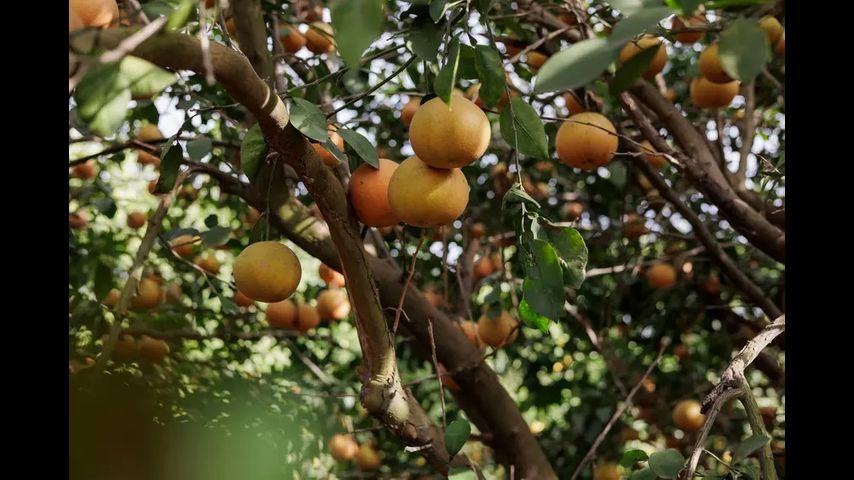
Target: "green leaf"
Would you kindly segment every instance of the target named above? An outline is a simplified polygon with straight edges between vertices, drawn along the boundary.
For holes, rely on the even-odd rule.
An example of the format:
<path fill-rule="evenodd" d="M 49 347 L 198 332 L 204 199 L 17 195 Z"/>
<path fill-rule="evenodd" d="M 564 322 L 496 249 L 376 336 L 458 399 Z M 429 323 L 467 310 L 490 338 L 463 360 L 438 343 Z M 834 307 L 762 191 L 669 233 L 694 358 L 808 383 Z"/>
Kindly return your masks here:
<path fill-rule="evenodd" d="M 166 240 L 171 240 L 183 235 L 197 236 L 199 232 L 196 228 L 188 227 L 186 228 L 181 228 L 170 230 L 163 234 Z"/>
<path fill-rule="evenodd" d="M 660 5 L 661 1 L 651 0 L 611 0 L 606 2 L 619 11 L 625 16 L 629 16 L 646 7 Z"/>
<path fill-rule="evenodd" d="M 446 10 L 447 4 L 447 0 L 432 0 L 430 3 L 430 15 L 434 22 L 438 23 L 443 17 Z"/>
<path fill-rule="evenodd" d="M 104 196 L 96 199 L 92 201 L 93 206 L 102 214 L 109 218 L 113 218 L 117 210 L 117 206 L 115 202 L 112 198 L 108 196 Z"/>
<path fill-rule="evenodd" d="M 528 193 L 523 190 L 519 184 L 514 184 L 512 188 L 504 195 L 502 202 L 502 209 L 506 209 L 508 205 L 521 203 L 528 204 L 535 209 L 539 209 L 541 205 L 528 194 Z"/>
<path fill-rule="evenodd" d="M 172 5 L 168 4 L 161 0 L 153 0 L 142 4 L 141 7 L 143 12 L 149 20 L 153 20 L 159 17 L 168 15 L 172 13 L 174 8 Z"/>
<path fill-rule="evenodd" d="M 357 66 L 365 50 L 382 34 L 384 18 L 382 0 L 336 0 L 331 7 L 331 17 L 334 30 L 337 49 L 344 63 L 352 68 Z"/>
<path fill-rule="evenodd" d="M 459 418 L 448 424 L 445 430 L 445 440 L 446 448 L 451 459 L 458 453 L 469 438 L 471 431 L 471 426 L 465 419 Z"/>
<path fill-rule="evenodd" d="M 526 277 L 523 283 L 523 294 L 525 299 L 535 312 L 548 318 L 554 320 L 562 318 L 565 301 L 563 276 L 559 258 L 554 248 L 544 240 L 532 239 L 526 245 L 532 254 L 530 264 L 526 266 Z"/>
<path fill-rule="evenodd" d="M 633 472 L 630 477 L 630 480 L 655 480 L 659 477 L 652 471 L 650 467 L 645 467 L 641 469 Z"/>
<path fill-rule="evenodd" d="M 97 300 L 103 300 L 113 287 L 113 277 L 111 268 L 99 259 L 96 266 L 94 274 L 94 293 Z"/>
<path fill-rule="evenodd" d="M 475 62 L 475 48 L 471 46 L 463 44 L 460 44 L 460 57 L 457 75 L 458 78 L 463 79 L 472 80 L 480 78 Z"/>
<path fill-rule="evenodd" d="M 487 15 L 489 11 L 492 7 L 494 0 L 476 0 L 476 8 L 480 11 L 482 15 Z"/>
<path fill-rule="evenodd" d="M 259 219 L 253 226 L 249 236 L 249 244 L 255 243 L 261 241 L 272 240 L 271 234 L 274 233 L 270 227 L 268 214 L 264 212 Z"/>
<path fill-rule="evenodd" d="M 752 81 L 762 70 L 771 57 L 769 45 L 766 35 L 760 28 L 756 20 L 744 18 L 734 20 L 720 35 L 719 44 L 719 54 L 721 65 L 726 73 L 732 77 L 745 83 Z"/>
<path fill-rule="evenodd" d="M 178 6 L 169 17 L 166 24 L 166 29 L 171 30 L 176 30 L 182 28 L 189 20 L 196 9 L 198 2 L 194 0 L 182 0 Z"/>
<path fill-rule="evenodd" d="M 231 230 L 227 228 L 219 226 L 210 227 L 210 230 L 198 234 L 204 243 L 210 246 L 216 246 L 221 245 L 227 242 L 231 234 Z"/>
<path fill-rule="evenodd" d="M 131 56 L 127 56 L 119 63 L 119 68 L 122 75 L 127 81 L 132 97 L 150 97 L 159 93 L 163 90 L 177 81 L 177 76 L 173 73 L 165 70 L 152 63 L 137 57 Z"/>
<path fill-rule="evenodd" d="M 206 137 L 199 137 L 187 143 L 187 152 L 191 159 L 197 160 L 201 159 L 211 152 L 212 146 L 212 142 L 210 138 Z"/>
<path fill-rule="evenodd" d="M 549 156 L 548 147 L 548 141 L 542 121 L 536 111 L 526 102 L 519 98 L 512 98 L 510 107 L 503 110 L 499 118 L 500 131 L 503 138 L 512 146 L 524 155 L 540 159 L 548 160 Z"/>
<path fill-rule="evenodd" d="M 209 228 L 212 228 L 218 225 L 218 216 L 215 214 L 211 214 L 206 217 L 204 221 L 205 226 Z"/>
<path fill-rule="evenodd" d="M 174 142 L 170 147 L 163 152 L 161 160 L 160 173 L 155 189 L 155 193 L 166 193 L 174 188 L 180 165 L 183 159 L 183 150 L 180 144 Z"/>
<path fill-rule="evenodd" d="M 770 441 L 769 437 L 762 435 L 754 435 L 749 437 L 743 441 L 733 449 L 733 456 L 736 461 L 746 458 L 754 451 L 762 447 Z"/>
<path fill-rule="evenodd" d="M 240 148 L 241 168 L 250 180 L 254 179 L 261 165 L 267 156 L 268 146 L 265 140 L 259 124 L 255 124 L 247 131 Z"/>
<path fill-rule="evenodd" d="M 454 467 L 450 469 L 448 480 L 477 480 L 478 478 L 476 474 L 468 467 Z"/>
<path fill-rule="evenodd" d="M 715 9 L 732 7 L 756 5 L 764 4 L 769 2 L 771 0 L 721 0 L 717 1 L 711 2 L 706 5 L 707 11 Z"/>
<path fill-rule="evenodd" d="M 97 134 L 104 137 L 112 136 L 118 129 L 125 119 L 131 94 L 127 87 L 127 81 L 121 74 L 118 63 L 108 63 L 95 65 L 89 68 L 76 88 L 74 95 L 79 116 Z"/>
<path fill-rule="evenodd" d="M 649 457 L 643 450 L 633 449 L 631 450 L 627 450 L 623 455 L 619 463 L 622 466 L 629 469 L 639 462 L 646 461 Z"/>
<path fill-rule="evenodd" d="M 631 58 L 617 70 L 613 80 L 609 87 L 610 94 L 615 97 L 635 84 L 635 83 L 647 69 L 649 65 L 660 49 L 655 47 L 645 49 Z"/>
<path fill-rule="evenodd" d="M 527 301 L 523 298 L 518 307 L 519 316 L 525 324 L 538 329 L 544 333 L 548 333 L 549 318 L 541 315 L 534 311 Z"/>
<path fill-rule="evenodd" d="M 704 4 L 704 0 L 676 0 L 675 3 L 679 4 L 683 16 L 691 16 L 696 12 L 700 5 Z"/>
<path fill-rule="evenodd" d="M 609 180 L 614 184 L 617 189 L 621 189 L 625 186 L 627 178 L 627 170 L 625 165 L 621 162 L 612 162 L 608 165 L 607 169 L 610 175 Z"/>
<path fill-rule="evenodd" d="M 569 227 L 558 227 L 546 224 L 540 230 L 558 254 L 563 272 L 565 284 L 579 289 L 585 278 L 586 269 L 588 258 L 588 250 L 581 234 L 577 229 Z"/>
<path fill-rule="evenodd" d="M 328 139 L 322 143 L 325 149 L 329 151 L 336 159 L 342 162 L 348 161 L 348 156 L 338 148 L 338 146 L 330 139 Z"/>
<path fill-rule="evenodd" d="M 337 131 L 341 136 L 346 144 L 350 146 L 362 160 L 375 168 L 379 168 L 379 161 L 376 148 L 371 144 L 369 140 L 357 132 L 346 128 L 342 128 Z"/>
<path fill-rule="evenodd" d="M 450 44 L 449 49 L 448 61 L 438 74 L 434 82 L 434 91 L 446 104 L 450 105 L 451 97 L 456 80 L 459 62 L 460 53 L 460 44 L 458 39 L 453 39 Z"/>
<path fill-rule="evenodd" d="M 420 58 L 429 62 L 435 62 L 441 44 L 443 33 L 441 27 L 433 22 L 432 19 L 425 15 L 416 19 L 413 23 L 413 27 L 408 37 L 411 47 L 412 52 Z"/>
<path fill-rule="evenodd" d="M 685 459 L 680 452 L 674 449 L 668 449 L 663 451 L 655 452 L 649 456 L 649 467 L 660 477 L 667 479 L 676 478 L 684 463 Z"/>
<path fill-rule="evenodd" d="M 326 117 L 323 113 L 317 106 L 310 102 L 300 98 L 294 97 L 292 100 L 292 105 L 289 111 L 290 115 L 290 122 L 304 135 L 318 142 L 324 142 L 328 137 Z"/>
<path fill-rule="evenodd" d="M 481 86 L 477 94 L 487 106 L 492 106 L 496 104 L 505 92 L 506 86 L 506 81 L 501 59 L 499 52 L 493 46 L 485 45 L 477 45 L 475 48 L 475 67 L 481 82 Z"/>
<path fill-rule="evenodd" d="M 638 10 L 617 23 L 608 39 L 612 46 L 622 48 L 626 42 L 630 41 L 638 35 L 651 29 L 657 25 L 662 19 L 674 13 L 672 9 L 668 7 L 657 6 L 655 7 L 648 7 Z"/>
<path fill-rule="evenodd" d="M 743 463 L 745 464 L 738 465 L 737 469 L 746 479 L 751 480 L 761 480 L 761 474 L 760 467 L 754 463 Z"/>
<path fill-rule="evenodd" d="M 604 38 L 595 38 L 581 41 L 551 56 L 541 68 L 536 78 L 535 93 L 573 89 L 583 86 L 595 79 L 608 67 L 617 54 L 617 49 Z"/>

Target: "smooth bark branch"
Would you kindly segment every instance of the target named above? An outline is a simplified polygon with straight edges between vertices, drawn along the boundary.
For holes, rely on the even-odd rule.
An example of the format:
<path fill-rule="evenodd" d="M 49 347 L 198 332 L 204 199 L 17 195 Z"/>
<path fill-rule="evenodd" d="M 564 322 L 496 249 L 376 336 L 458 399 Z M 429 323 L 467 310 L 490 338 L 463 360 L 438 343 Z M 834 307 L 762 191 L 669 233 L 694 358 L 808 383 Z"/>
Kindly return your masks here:
<path fill-rule="evenodd" d="M 785 233 L 774 225 L 763 215 L 754 209 L 739 196 L 729 183 L 717 165 L 714 156 L 705 139 L 683 115 L 648 82 L 642 82 L 631 90 L 631 94 L 655 113 L 685 151 L 685 155 L 674 152 L 657 133 L 644 131 L 644 134 L 657 150 L 675 156 L 683 166 L 683 172 L 705 195 L 711 202 L 718 206 L 737 231 L 743 235 L 755 246 L 779 262 L 785 263 Z M 639 109 L 635 109 L 635 113 L 629 112 L 635 118 L 638 114 L 645 117 Z M 620 95 L 624 100 L 628 95 Z M 628 104 L 623 100 L 624 107 Z"/>
<path fill-rule="evenodd" d="M 442 432 L 433 424 L 414 399 L 403 390 L 397 369 L 393 343 L 380 304 L 355 220 L 350 213 L 343 187 L 314 151 L 307 140 L 290 124 L 287 109 L 268 84 L 259 77 L 245 57 L 219 43 L 209 46 L 215 77 L 230 95 L 256 117 L 268 143 L 295 170 L 314 198 L 327 222 L 332 240 L 336 247 L 353 306 L 367 373 L 363 383 L 362 402 L 367 411 L 410 446 L 423 447 L 418 451 L 439 472 L 446 473 L 449 461 Z M 181 34 L 161 32 L 139 45 L 132 53 L 165 68 L 204 72 L 200 43 L 197 38 Z M 105 49 L 116 45 L 133 33 L 134 29 L 116 29 L 102 32 L 100 40 Z M 80 41 L 85 41 L 87 36 L 81 35 Z"/>
<path fill-rule="evenodd" d="M 694 446 L 685 468 L 680 474 L 680 480 L 691 480 L 699 464 L 700 459 L 704 450 L 704 446 L 715 420 L 721 409 L 728 401 L 745 393 L 740 389 L 734 389 L 726 392 L 715 400 L 706 414 L 704 424 L 698 433 L 697 439 Z"/>
<path fill-rule="evenodd" d="M 695 212 L 679 198 L 678 194 L 667 184 L 662 176 L 656 171 L 641 156 L 631 156 L 630 160 L 649 180 L 664 198 L 670 202 L 677 211 L 691 224 L 694 234 L 703 245 L 725 274 L 749 299 L 761 308 L 769 318 L 776 318 L 783 313 L 768 297 L 765 293 L 740 270 L 735 262 L 723 249 Z M 622 105 L 630 114 L 638 125 L 643 125 L 642 130 L 652 129 L 650 124 L 643 118 L 642 113 L 630 96 L 623 94 L 620 98 Z M 641 150 L 634 145 L 626 146 L 637 153 Z"/>

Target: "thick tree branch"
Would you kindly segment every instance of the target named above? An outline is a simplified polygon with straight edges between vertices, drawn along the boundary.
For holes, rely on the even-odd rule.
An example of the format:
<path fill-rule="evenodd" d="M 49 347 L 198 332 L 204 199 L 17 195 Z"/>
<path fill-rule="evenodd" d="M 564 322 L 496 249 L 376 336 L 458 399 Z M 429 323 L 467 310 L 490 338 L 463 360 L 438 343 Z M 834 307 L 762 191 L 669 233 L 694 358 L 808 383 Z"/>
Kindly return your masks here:
<path fill-rule="evenodd" d="M 780 262 L 785 264 L 785 233 L 771 223 L 759 212 L 755 210 L 735 192 L 717 165 L 712 151 L 708 147 L 705 139 L 683 115 L 648 82 L 643 82 L 631 89 L 631 93 L 642 103 L 651 109 L 672 134 L 685 151 L 684 155 L 673 150 L 659 136 L 643 129 L 645 135 L 657 150 L 677 158 L 683 167 L 683 172 L 731 222 L 734 228 L 758 248 Z M 646 118 L 636 104 L 627 102 L 630 96 L 623 94 L 620 99 L 638 124 L 649 123 L 648 119 L 641 123 L 639 117 Z"/>

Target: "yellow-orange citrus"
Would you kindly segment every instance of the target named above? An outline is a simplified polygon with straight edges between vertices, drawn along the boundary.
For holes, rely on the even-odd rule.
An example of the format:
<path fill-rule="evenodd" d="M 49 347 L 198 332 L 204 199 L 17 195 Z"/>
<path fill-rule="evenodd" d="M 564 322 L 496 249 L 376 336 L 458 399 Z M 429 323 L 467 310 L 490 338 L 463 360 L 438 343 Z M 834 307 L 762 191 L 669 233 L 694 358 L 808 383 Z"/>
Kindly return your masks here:
<path fill-rule="evenodd" d="M 565 102 L 570 114 L 571 115 L 587 111 L 583 103 L 579 97 L 573 92 L 567 92 L 564 96 Z"/>
<path fill-rule="evenodd" d="M 705 421 L 705 417 L 701 412 L 701 405 L 698 401 L 691 399 L 687 399 L 679 402 L 674 408 L 672 412 L 672 418 L 675 425 L 679 428 L 687 432 L 694 432 L 700 429 L 703 425 Z"/>
<path fill-rule="evenodd" d="M 156 339 L 146 336 L 142 336 L 138 343 L 138 352 L 141 359 L 151 363 L 162 363 L 170 352 L 169 345 L 164 341 L 160 339 Z"/>
<path fill-rule="evenodd" d="M 254 305 L 256 302 L 238 290 L 234 294 L 233 298 L 235 303 L 240 307 L 248 307 Z"/>
<path fill-rule="evenodd" d="M 347 434 L 334 434 L 328 443 L 331 456 L 338 461 L 345 462 L 354 458 L 359 448 L 358 445 L 351 435 Z"/>
<path fill-rule="evenodd" d="M 304 35 L 307 42 L 307 48 L 315 54 L 329 53 L 335 50 L 336 47 L 333 35 L 333 30 L 331 26 L 322 22 L 313 22 Z"/>
<path fill-rule="evenodd" d="M 296 306 L 293 301 L 286 299 L 285 300 L 268 304 L 265 311 L 265 317 L 268 324 L 274 328 L 294 328 L 297 312 Z"/>
<path fill-rule="evenodd" d="M 132 229 L 138 229 L 145 225 L 147 219 L 147 215 L 143 212 L 135 211 L 128 214 L 126 222 L 128 227 Z"/>
<path fill-rule="evenodd" d="M 316 308 L 308 304 L 300 304 L 297 309 L 295 328 L 301 332 L 304 333 L 318 326 L 321 320 L 320 316 L 317 311 Z"/>
<path fill-rule="evenodd" d="M 359 448 L 355 456 L 355 462 L 360 470 L 376 470 L 381 464 L 381 460 L 378 454 L 370 444 L 362 444 Z"/>
<path fill-rule="evenodd" d="M 398 218 L 391 209 L 388 198 L 389 184 L 392 177 L 399 165 L 390 159 L 379 158 L 379 168 L 375 168 L 367 163 L 362 165 L 353 172 L 349 184 L 349 199 L 357 217 L 364 224 L 373 227 L 391 226 L 398 223 Z"/>
<path fill-rule="evenodd" d="M 739 89 L 739 81 L 734 81 L 727 83 L 714 83 L 701 76 L 693 79 L 690 85 L 690 95 L 692 100 L 697 107 L 707 109 L 714 109 L 728 106 L 738 93 Z"/>
<path fill-rule="evenodd" d="M 409 129 L 411 145 L 417 157 L 430 166 L 444 169 L 459 168 L 473 162 L 483 155 L 489 145 L 491 134 L 490 123 L 484 112 L 472 102 L 461 95 L 452 95 L 450 105 L 444 103 L 441 98 L 434 98 L 425 103 L 416 111 Z"/>
<path fill-rule="evenodd" d="M 616 153 L 618 142 L 614 125 L 603 115 L 593 112 L 583 112 L 571 116 L 560 127 L 555 139 L 555 148 L 558 156 L 562 162 L 569 166 L 586 170 L 591 170 L 609 163 Z"/>
<path fill-rule="evenodd" d="M 411 97 L 407 103 L 402 108 L 400 117 L 402 122 L 407 126 L 411 125 L 412 120 L 415 114 L 419 108 L 421 99 L 418 97 Z"/>
<path fill-rule="evenodd" d="M 236 287 L 247 296 L 257 301 L 268 302 L 279 302 L 291 296 L 299 285 L 301 277 L 301 266 L 295 253 L 285 245 L 275 241 L 262 241 L 251 244 L 242 251 L 235 260 L 233 267 Z"/>
<path fill-rule="evenodd" d="M 220 266 L 220 262 L 212 252 L 211 252 L 198 256 L 194 261 L 195 264 L 207 272 L 211 274 L 215 275 L 219 273 Z"/>
<path fill-rule="evenodd" d="M 538 71 L 542 66 L 548 59 L 549 57 L 546 55 L 537 51 L 530 51 L 526 54 L 527 58 L 526 64 L 534 71 Z"/>
<path fill-rule="evenodd" d="M 84 26 L 89 27 L 93 27 L 106 28 L 117 22 L 119 18 L 119 9 L 116 0 L 69 0 L 69 7 L 77 16 Z"/>
<path fill-rule="evenodd" d="M 651 48 L 659 48 L 643 75 L 645 79 L 650 80 L 657 74 L 663 70 L 667 62 L 667 51 L 662 39 L 656 37 L 651 35 L 645 35 L 635 41 L 631 41 L 624 46 L 619 55 L 620 61 L 623 64 L 636 55 L 644 50 Z"/>
<path fill-rule="evenodd" d="M 770 45 L 775 45 L 784 34 L 784 29 L 781 23 L 773 16 L 766 16 L 761 19 L 759 23 L 760 29 L 765 32 Z"/>
<path fill-rule="evenodd" d="M 327 289 L 318 294 L 316 311 L 322 319 L 333 321 L 343 320 L 349 315 L 351 307 L 348 296 L 346 291 L 342 289 Z"/>
<path fill-rule="evenodd" d="M 668 263 L 660 262 L 651 266 L 647 271 L 647 279 L 650 286 L 657 289 L 669 288 L 675 285 L 677 278 L 677 273 L 674 267 Z"/>
<path fill-rule="evenodd" d="M 307 44 L 307 40 L 299 31 L 296 27 L 288 24 L 280 25 L 280 40 L 283 50 L 288 53 L 296 53 Z"/>
<path fill-rule="evenodd" d="M 162 302 L 163 298 L 160 284 L 154 280 L 148 278 L 144 278 L 139 283 L 136 294 L 131 299 L 131 306 L 135 309 L 148 309 L 156 307 Z"/>
<path fill-rule="evenodd" d="M 96 166 L 94 160 L 90 160 L 72 168 L 72 176 L 83 180 L 87 180 L 95 177 L 97 173 Z"/>
<path fill-rule="evenodd" d="M 200 239 L 198 236 L 188 235 L 181 235 L 174 238 L 170 243 L 175 254 L 183 258 L 188 259 L 193 256 L 195 246 L 199 243 Z"/>
<path fill-rule="evenodd" d="M 734 81 L 724 70 L 720 60 L 718 43 L 713 43 L 705 48 L 699 57 L 699 69 L 702 76 L 713 83 L 722 84 Z"/>
<path fill-rule="evenodd" d="M 621 480 L 621 474 L 619 468 L 616 464 L 612 463 L 603 463 L 595 468 L 594 476 L 594 480 Z"/>
<path fill-rule="evenodd" d="M 666 163 L 666 159 L 664 155 L 654 153 L 657 152 L 649 140 L 643 140 L 641 143 L 643 152 L 647 152 L 649 153 L 644 153 L 643 158 L 654 168 L 662 168 Z"/>
<path fill-rule="evenodd" d="M 485 313 L 478 319 L 477 329 L 478 335 L 481 341 L 495 348 L 499 348 L 503 346 L 511 343 L 517 338 L 519 329 L 517 327 L 519 322 L 506 311 L 502 311 L 500 315 L 496 318 L 491 318 Z"/>
<path fill-rule="evenodd" d="M 330 288 L 340 288 L 345 286 L 346 282 L 345 277 L 340 273 L 328 266 L 321 263 L 318 270 L 318 275 L 325 283 Z"/>
<path fill-rule="evenodd" d="M 399 220 L 410 225 L 425 228 L 436 227 L 449 224 L 463 213 L 468 203 L 469 186 L 465 176 L 460 169 L 447 169 L 433 168 L 414 155 L 401 163 L 392 176 L 389 183 L 388 197 L 390 208 Z"/>
<path fill-rule="evenodd" d="M 341 162 L 320 143 L 311 143 L 315 151 L 321 158 L 326 165 L 330 167 L 335 167 Z M 329 138 L 338 149 L 339 151 L 344 152 L 344 140 L 337 132 L 330 128 L 328 132 L 329 134 Z"/>
<path fill-rule="evenodd" d="M 688 18 L 682 17 L 674 17 L 672 24 L 672 28 L 675 30 L 687 28 L 699 27 L 705 24 L 705 17 L 702 15 L 696 15 Z M 693 31 L 691 32 L 686 32 L 676 33 L 675 36 L 676 40 L 683 44 L 692 44 L 700 40 L 705 32 L 699 31 Z"/>

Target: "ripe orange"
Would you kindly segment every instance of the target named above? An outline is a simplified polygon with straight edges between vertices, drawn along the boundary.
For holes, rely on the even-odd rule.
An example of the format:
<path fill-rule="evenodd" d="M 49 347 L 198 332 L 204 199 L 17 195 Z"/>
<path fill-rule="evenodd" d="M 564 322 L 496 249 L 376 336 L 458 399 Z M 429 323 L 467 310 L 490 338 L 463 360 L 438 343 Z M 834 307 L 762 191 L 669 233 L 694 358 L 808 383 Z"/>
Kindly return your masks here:
<path fill-rule="evenodd" d="M 401 163 L 392 176 L 389 183 L 388 197 L 390 208 L 399 220 L 410 225 L 425 228 L 436 227 L 449 224 L 463 213 L 468 203 L 469 186 L 465 176 L 460 169 L 446 169 L 434 168 L 422 161 L 419 157 L 413 156 Z"/>
<path fill-rule="evenodd" d="M 292 54 L 297 52 L 305 46 L 307 42 L 306 38 L 302 35 L 296 27 L 288 24 L 284 24 L 279 27 L 281 45 L 284 51 Z"/>
<path fill-rule="evenodd" d="M 520 323 L 506 311 L 502 311 L 498 317 L 493 319 L 484 313 L 478 320 L 477 328 L 478 336 L 484 343 L 493 347 L 498 348 L 511 343 L 518 337 L 519 330 L 516 326 Z"/>
<path fill-rule="evenodd" d="M 705 421 L 705 417 L 701 412 L 701 405 L 698 401 L 691 399 L 681 401 L 673 408 L 672 417 L 674 424 L 679 428 L 687 432 L 694 432 L 700 429 L 703 425 Z"/>
<path fill-rule="evenodd" d="M 650 152 L 644 154 L 643 157 L 653 168 L 662 168 L 666 163 L 666 159 L 664 155 L 659 154 L 655 154 L 656 151 L 652 144 L 647 140 L 643 140 L 641 143 L 643 152 Z"/>
<path fill-rule="evenodd" d="M 195 258 L 194 263 L 201 268 L 207 272 L 211 274 L 215 275 L 219 273 L 220 266 L 220 262 L 212 252 L 208 252 Z"/>
<path fill-rule="evenodd" d="M 146 336 L 142 336 L 138 343 L 138 352 L 141 359 L 151 363 L 162 363 L 170 352 L 170 348 L 166 342 L 160 339 L 156 339 Z"/>
<path fill-rule="evenodd" d="M 718 43 L 713 43 L 704 49 L 699 58 L 699 69 L 702 76 L 713 83 L 722 84 L 732 82 L 733 78 L 728 75 L 724 70 L 720 60 Z"/>
<path fill-rule="evenodd" d="M 240 307 L 248 307 L 254 305 L 256 302 L 238 290 L 234 294 L 234 302 Z"/>
<path fill-rule="evenodd" d="M 483 348 L 483 342 L 479 339 L 478 334 L 478 325 L 472 321 L 466 320 L 459 322 L 459 327 L 462 331 L 470 343 L 477 348 Z"/>
<path fill-rule="evenodd" d="M 659 48 L 642 77 L 650 81 L 657 74 L 663 70 L 667 62 L 667 51 L 662 39 L 656 37 L 651 35 L 645 35 L 635 41 L 629 41 L 621 51 L 619 56 L 621 64 L 625 64 L 630 59 L 642 51 L 651 48 Z"/>
<path fill-rule="evenodd" d="M 621 480 L 622 477 L 619 468 L 616 464 L 612 463 L 605 463 L 596 467 L 594 475 L 594 480 Z"/>
<path fill-rule="evenodd" d="M 349 184 L 349 199 L 357 217 L 363 224 L 373 227 L 391 226 L 398 223 L 398 218 L 391 209 L 388 198 L 389 184 L 392 177 L 399 165 L 390 159 L 379 158 L 379 169 L 367 164 L 363 164 L 353 172 Z"/>
<path fill-rule="evenodd" d="M 555 147 L 558 156 L 562 162 L 569 166 L 586 170 L 591 170 L 609 163 L 616 153 L 618 142 L 614 125 L 603 115 L 593 112 L 584 112 L 573 115 L 561 125 L 555 139 Z"/>
<path fill-rule="evenodd" d="M 135 211 L 128 214 L 126 222 L 128 227 L 132 229 L 138 229 L 145 225 L 147 219 L 147 215 L 143 212 Z"/>
<path fill-rule="evenodd" d="M 296 306 L 293 301 L 287 299 L 282 301 L 268 304 L 265 313 L 266 320 L 269 325 L 274 328 L 294 328 L 297 313 Z"/>
<path fill-rule="evenodd" d="M 401 120 L 405 125 L 410 126 L 413 118 L 415 114 L 419 108 L 421 99 L 418 97 L 411 97 L 401 110 L 400 116 Z"/>
<path fill-rule="evenodd" d="M 381 460 L 378 454 L 370 444 L 362 444 L 359 448 L 355 456 L 355 462 L 360 470 L 376 470 L 381 464 Z"/>
<path fill-rule="evenodd" d="M 547 61 L 549 57 L 544 54 L 534 50 L 533 50 L 526 53 L 527 59 L 526 63 L 535 72 L 539 70 L 542 66 Z"/>
<path fill-rule="evenodd" d="M 119 9 L 116 0 L 69 0 L 69 7 L 76 15 L 85 27 L 91 27 L 106 28 L 118 22 L 119 18 Z"/>
<path fill-rule="evenodd" d="M 765 32 L 770 45 L 775 45 L 784 34 L 784 28 L 780 22 L 773 16 L 766 16 L 761 19 L 759 23 L 760 29 Z"/>
<path fill-rule="evenodd" d="M 698 77 L 693 79 L 690 85 L 690 95 L 692 100 L 698 108 L 711 109 L 722 108 L 728 106 L 738 93 L 739 89 L 739 82 L 735 81 L 728 83 L 718 84 L 710 81 L 703 77 Z"/>
<path fill-rule="evenodd" d="M 199 236 L 185 235 L 181 235 L 174 238 L 170 243 L 175 254 L 185 259 L 189 259 L 193 256 L 195 245 L 199 244 L 200 240 Z"/>
<path fill-rule="evenodd" d="M 571 115 L 587 111 L 584 104 L 578 97 L 574 92 L 567 92 L 563 97 L 570 114 Z"/>
<path fill-rule="evenodd" d="M 305 38 L 307 42 L 307 48 L 315 54 L 329 53 L 334 51 L 336 47 L 333 35 L 333 30 L 331 26 L 322 22 L 313 22 L 305 34 Z"/>
<path fill-rule="evenodd" d="M 354 458 L 359 449 L 358 445 L 351 435 L 347 434 L 334 434 L 330 440 L 329 443 L 330 454 L 338 461 L 345 462 Z"/>
<path fill-rule="evenodd" d="M 96 166 L 94 160 L 90 160 L 83 163 L 79 164 L 72 168 L 72 176 L 83 180 L 87 180 L 95 177 L 97 173 Z"/>
<path fill-rule="evenodd" d="M 315 151 L 326 165 L 330 167 L 335 167 L 341 163 L 334 155 L 319 143 L 311 143 Z M 330 128 L 328 132 L 330 139 L 338 149 L 339 151 L 343 152 L 345 147 L 343 138 L 335 131 Z"/>
<path fill-rule="evenodd" d="M 672 27 L 674 30 L 681 29 L 688 27 L 698 27 L 703 25 L 707 22 L 703 15 L 696 15 L 687 18 L 675 16 L 672 22 Z M 704 33 L 701 31 L 696 31 L 694 32 L 684 32 L 675 34 L 676 40 L 686 45 L 695 43 L 701 39 Z"/>
<path fill-rule="evenodd" d="M 484 154 L 490 143 L 491 133 L 490 123 L 484 112 L 472 102 L 461 95 L 452 95 L 450 105 L 445 104 L 441 98 L 434 98 L 425 103 L 416 111 L 409 129 L 411 145 L 417 157 L 426 164 L 436 168 L 448 169 L 461 167 L 472 163 Z"/>
<path fill-rule="evenodd" d="M 285 245 L 275 241 L 262 241 L 251 244 L 242 251 L 235 260 L 233 267 L 236 286 L 240 291 L 253 300 L 265 302 L 278 302 L 290 297 L 299 285 L 301 277 L 301 265 L 295 253 Z"/>
<path fill-rule="evenodd" d="M 113 348 L 112 357 L 121 361 L 131 361 L 137 354 L 138 350 L 136 341 L 133 336 L 126 334 L 121 334 L 118 338 L 116 343 Z M 104 335 L 101 339 L 103 343 L 107 343 L 108 335 Z"/>
<path fill-rule="evenodd" d="M 296 322 L 295 325 L 296 329 L 303 333 L 304 333 L 318 326 L 321 320 L 316 308 L 308 304 L 300 304 L 297 308 Z"/>
<path fill-rule="evenodd" d="M 321 264 L 318 271 L 319 276 L 329 288 L 340 288 L 345 286 L 346 281 L 344 276 L 340 273 L 324 264 Z"/>
<path fill-rule="evenodd" d="M 132 308 L 140 310 L 145 309 L 149 309 L 159 306 L 163 299 L 163 295 L 161 289 L 161 285 L 156 281 L 149 278 L 143 278 L 139 283 L 136 294 L 132 297 L 130 301 Z"/>
<path fill-rule="evenodd" d="M 344 319 L 349 315 L 351 307 L 346 291 L 342 289 L 328 289 L 321 292 L 317 297 L 317 312 L 322 319 L 333 321 L 339 321 Z"/>
<path fill-rule="evenodd" d="M 670 288 L 676 284 L 677 274 L 675 268 L 668 263 L 660 262 L 650 267 L 647 271 L 647 277 L 649 285 L 653 288 L 660 289 Z"/>

